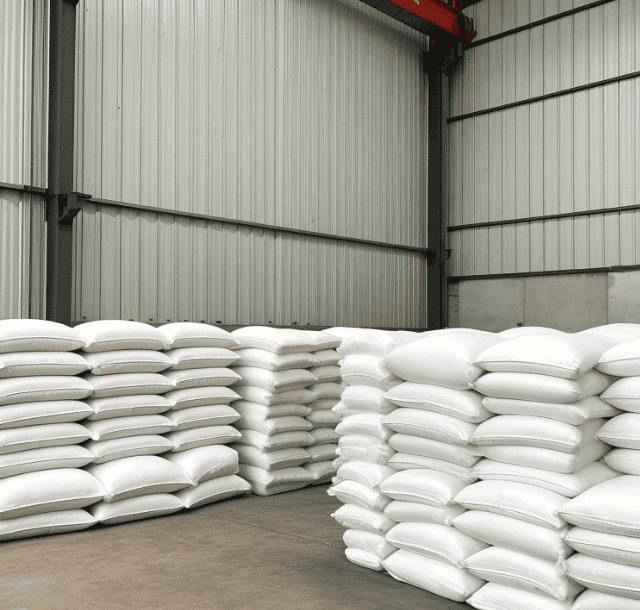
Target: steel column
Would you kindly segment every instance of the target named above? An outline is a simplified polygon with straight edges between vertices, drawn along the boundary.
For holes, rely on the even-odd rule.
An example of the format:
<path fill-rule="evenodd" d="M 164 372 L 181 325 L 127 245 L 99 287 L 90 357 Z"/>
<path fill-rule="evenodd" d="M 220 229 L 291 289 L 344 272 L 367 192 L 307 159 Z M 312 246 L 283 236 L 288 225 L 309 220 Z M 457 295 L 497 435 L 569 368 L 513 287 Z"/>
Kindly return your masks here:
<path fill-rule="evenodd" d="M 74 118 L 75 70 L 76 7 L 79 0 L 50 0 L 49 77 L 48 203 L 47 208 L 47 280 L 46 311 L 47 319 L 63 323 L 70 323 L 72 319 L 71 311 L 73 282 L 72 271 L 72 224 L 60 222 L 61 213 L 68 201 L 68 195 L 73 189 Z"/>

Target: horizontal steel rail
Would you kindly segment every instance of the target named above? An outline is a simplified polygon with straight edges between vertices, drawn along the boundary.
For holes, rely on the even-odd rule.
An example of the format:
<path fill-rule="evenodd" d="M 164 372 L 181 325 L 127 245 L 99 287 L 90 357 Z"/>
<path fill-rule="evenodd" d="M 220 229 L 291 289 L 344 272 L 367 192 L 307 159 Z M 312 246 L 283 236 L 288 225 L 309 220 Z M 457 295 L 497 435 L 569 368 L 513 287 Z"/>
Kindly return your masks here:
<path fill-rule="evenodd" d="M 89 197 L 85 196 L 78 197 L 86 204 L 92 204 L 122 208 L 186 218 L 250 228 L 259 229 L 281 233 L 297 235 L 335 241 L 390 249 L 407 251 L 424 255 L 435 256 L 435 252 L 431 249 L 400 244 L 396 244 L 378 241 L 304 230 L 274 225 L 214 216 L 156 207 Z"/>
<path fill-rule="evenodd" d="M 557 214 L 492 221 L 465 224 L 461 225 L 453 225 L 447 228 L 448 232 L 508 225 L 529 223 L 552 220 L 616 213 L 631 211 L 640 210 L 640 204 L 633 205 L 577 211 Z"/>
<path fill-rule="evenodd" d="M 606 267 L 560 270 L 539 271 L 535 272 L 518 272 L 498 274 L 469 275 L 463 276 L 449 276 L 446 280 L 450 283 L 455 283 L 463 281 L 480 280 L 514 279 L 532 277 L 543 277 L 565 275 L 598 274 L 615 272 L 634 271 L 640 270 L 640 265 L 625 265 L 623 266 L 612 266 Z"/>
<path fill-rule="evenodd" d="M 448 124 L 488 114 L 535 103 L 559 97 L 576 93 L 594 88 L 600 87 L 635 78 L 640 77 L 640 71 L 629 73 L 590 83 L 534 97 L 489 108 L 447 118 Z"/>
<path fill-rule="evenodd" d="M 613 2 L 615 0 L 599 0 L 589 4 L 565 11 L 512 29 L 469 43 L 464 46 L 464 50 L 466 50 L 504 38 L 554 21 L 559 19 Z"/>
<path fill-rule="evenodd" d="M 32 194 L 47 195 L 48 191 L 46 188 L 37 187 L 26 185 L 21 185 L 9 183 L 0 182 L 0 189 L 3 189 Z"/>

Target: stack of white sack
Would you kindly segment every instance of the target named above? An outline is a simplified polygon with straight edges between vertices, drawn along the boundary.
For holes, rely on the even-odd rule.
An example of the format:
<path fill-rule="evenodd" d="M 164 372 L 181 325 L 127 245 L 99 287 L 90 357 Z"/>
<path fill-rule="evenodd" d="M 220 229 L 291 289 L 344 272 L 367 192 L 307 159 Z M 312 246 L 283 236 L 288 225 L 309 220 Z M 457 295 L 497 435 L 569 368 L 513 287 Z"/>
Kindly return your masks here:
<path fill-rule="evenodd" d="M 237 451 L 226 445 L 239 439 L 240 434 L 234 426 L 241 415 L 229 404 L 241 397 L 228 386 L 239 381 L 240 376 L 229 368 L 240 358 L 234 350 L 238 345 L 228 332 L 212 325 L 185 322 L 167 324 L 158 328 L 169 347 L 165 353 L 172 365 L 163 374 L 173 383 L 173 390 L 167 395 L 172 407 L 164 414 L 175 426 L 165 437 L 172 445 L 171 452 L 165 457 L 189 476 L 192 486 L 175 494 L 187 510 L 246 493 L 251 489 L 248 483 L 237 475 L 239 468 Z"/>
<path fill-rule="evenodd" d="M 612 382 L 608 376 L 594 369 L 603 353 L 619 342 L 606 337 L 587 334 L 569 334 L 549 329 L 522 328 L 505 331 L 506 340 L 480 353 L 474 362 L 487 372 L 472 384 L 484 396 L 483 406 L 497 416 L 479 425 L 472 438 L 475 451 L 486 458 L 475 465 L 474 472 L 482 481 L 462 490 L 454 500 L 467 511 L 455 519 L 452 524 L 461 531 L 492 546 L 466 559 L 464 564 L 470 572 L 491 582 L 467 601 L 470 605 L 482 609 L 510 607 L 516 610 L 533 607 L 562 610 L 570 608 L 574 597 L 584 588 L 566 576 L 566 560 L 574 552 L 563 539 L 567 526 L 557 512 L 567 500 L 598 484 L 616 476 L 615 472 L 600 460 L 610 448 L 595 436 L 609 417 L 619 412 L 598 397 Z"/>
<path fill-rule="evenodd" d="M 488 545 L 452 527 L 453 520 L 465 511 L 454 505 L 454 496 L 475 480 L 472 467 L 478 459 L 468 447 L 477 425 L 492 416 L 481 406 L 482 397 L 467 385 L 483 372 L 472 363 L 479 352 L 503 340 L 494 334 L 467 329 L 428 332 L 419 340 L 398 348 L 389 354 L 385 364 L 396 375 L 406 381 L 386 392 L 383 397 L 398 408 L 383 417 L 382 424 L 394 433 L 387 442 L 397 452 L 387 462 L 396 471 L 376 488 L 392 501 L 384 509 L 384 513 L 397 524 L 386 533 L 386 541 L 399 550 L 382 562 L 383 567 L 395 578 L 458 602 L 463 602 L 483 585 L 485 581 L 464 570 L 464 562 L 468 557 L 486 549 Z"/>
<path fill-rule="evenodd" d="M 254 326 L 235 330 L 230 334 L 238 344 L 239 359 L 234 369 L 242 378 L 235 388 L 241 400 L 232 404 L 241 417 L 236 423 L 241 435 L 234 447 L 239 454 L 240 476 L 248 480 L 254 493 L 265 496 L 302 488 L 314 481 L 314 475 L 303 467 L 312 457 L 305 448 L 315 444 L 315 440 L 311 433 L 315 426 L 305 418 L 312 412 L 309 404 L 317 400 L 318 395 L 309 388 L 319 381 L 308 369 L 319 365 L 320 360 L 311 353 L 316 347 L 316 341 L 306 331 Z"/>
<path fill-rule="evenodd" d="M 74 351 L 85 346 L 85 340 L 74 330 L 52 321 L 27 320 L 0 320 L 0 540 L 5 540 L 85 529 L 98 521 L 83 508 L 102 500 L 104 491 L 97 480 L 81 469 L 92 461 L 93 455 L 79 444 L 90 438 L 90 430 L 78 423 L 94 412 L 83 400 L 92 394 L 92 386 L 78 375 L 88 370 L 90 366 L 83 357 Z"/>
<path fill-rule="evenodd" d="M 395 348 L 419 337 L 416 333 L 360 329 L 335 328 L 327 331 L 343 338 L 338 351 L 342 357 L 340 364 L 342 379 L 347 386 L 343 392 L 341 401 L 332 409 L 343 418 L 335 429 L 340 435 L 336 476 L 328 493 L 346 504 L 331 515 L 348 530 L 344 536 L 347 558 L 355 564 L 375 570 L 382 570 L 382 562 L 395 549 L 385 541 L 384 534 L 396 523 L 381 512 L 391 500 L 378 490 L 379 484 L 397 471 L 386 464 L 394 452 L 387 442 L 392 433 L 382 422 L 383 417 L 396 407 L 383 397 L 384 392 L 402 381 L 385 368 L 384 358 Z"/>
<path fill-rule="evenodd" d="M 573 607 L 577 610 L 640 610 L 640 386 L 640 338 L 629 338 L 640 326 L 626 324 L 594 329 L 599 332 L 617 332 L 617 338 L 625 338 L 625 342 L 612 348 L 603 354 L 596 368 L 605 373 L 619 378 L 601 396 L 602 400 L 623 412 L 605 423 L 597 433 L 598 439 L 614 447 L 604 457 L 604 461 L 612 468 L 625 476 L 595 486 L 562 507 L 559 512 L 567 521 L 575 526 L 565 534 L 565 542 L 578 552 L 567 561 L 569 576 L 588 588 L 576 601 Z"/>
<path fill-rule="evenodd" d="M 304 331 L 316 345 L 311 351 L 312 355 L 318 362 L 308 370 L 319 380 L 308 388 L 317 395 L 317 399 L 307 405 L 311 411 L 305 418 L 314 426 L 309 432 L 314 438 L 314 445 L 305 448 L 312 458 L 303 466 L 313 477 L 313 484 L 318 485 L 331 482 L 337 471 L 336 461 L 339 435 L 335 430 L 338 423 L 342 420 L 342 416 L 332 410 L 339 402 L 345 386 L 341 381 L 339 362 L 342 358 L 336 350 L 341 344 L 342 339 L 325 331 Z"/>
<path fill-rule="evenodd" d="M 640 606 L 640 477 L 632 475 L 623 475 L 593 487 L 566 503 L 558 511 L 560 516 L 574 526 L 565 534 L 564 539 L 577 553 L 567 559 L 567 575 L 588 590 L 577 599 L 573 608 L 580 610 L 638 610 Z"/>
<path fill-rule="evenodd" d="M 92 439 L 84 446 L 93 454 L 92 464 L 85 470 L 99 480 L 105 491 L 104 500 L 89 509 L 91 513 L 100 523 L 111 524 L 172 513 L 183 508 L 182 503 L 169 493 L 190 485 L 189 478 L 175 466 L 157 455 L 174 448 L 162 435 L 174 429 L 174 423 L 162 414 L 172 406 L 166 395 L 174 385 L 160 373 L 172 364 L 162 350 L 168 347 L 163 335 L 152 326 L 139 322 L 112 320 L 82 323 L 74 329 L 85 341 L 84 354 L 91 371 L 83 376 L 93 389 L 92 397 L 88 402 L 94 412 L 85 423 Z"/>

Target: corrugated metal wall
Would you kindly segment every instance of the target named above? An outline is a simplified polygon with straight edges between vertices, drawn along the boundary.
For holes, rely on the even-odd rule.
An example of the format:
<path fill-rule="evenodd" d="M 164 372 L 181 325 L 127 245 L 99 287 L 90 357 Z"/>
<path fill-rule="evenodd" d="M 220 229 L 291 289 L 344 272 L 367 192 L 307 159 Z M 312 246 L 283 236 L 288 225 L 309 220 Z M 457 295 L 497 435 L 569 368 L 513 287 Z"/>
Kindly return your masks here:
<path fill-rule="evenodd" d="M 43 318 L 45 309 L 44 296 L 45 274 L 45 206 L 44 197 L 22 193 L 0 187 L 0 319 L 25 318 Z"/>
<path fill-rule="evenodd" d="M 640 79 L 636 78 L 448 124 L 450 153 L 449 226 L 632 205 L 640 203 Z M 455 116 L 582 85 L 640 70 L 640 5 L 634 0 L 617 0 L 467 50 L 450 86 L 450 116 Z M 640 264 L 640 211 L 612 213 L 493 227 L 473 228 L 449 233 L 453 253 L 450 275 L 459 276 L 566 270 Z M 466 11 L 474 20 L 480 39 L 589 3 L 582 0 L 483 0 Z"/>
<path fill-rule="evenodd" d="M 47 145 L 48 3 L 40 0 L 1 0 L 0 5 L 0 73 L 2 92 L 0 96 L 0 182 L 20 186 L 46 187 L 47 176 L 46 157 Z M 44 317 L 44 198 L 0 188 L 0 318 Z"/>
<path fill-rule="evenodd" d="M 426 81 L 419 63 L 428 39 L 356 0 L 141 0 L 123 3 L 112 0 L 79 1 L 76 127 L 76 189 L 97 198 L 417 247 L 425 246 L 424 184 L 426 174 L 420 147 L 426 130 Z M 425 325 L 419 287 L 426 270 L 424 257 L 417 253 L 344 243 L 143 212 L 90 206 L 76 220 L 75 317 L 79 320 L 114 317 L 158 321 L 194 319 L 227 324 L 254 323 L 419 327 Z"/>

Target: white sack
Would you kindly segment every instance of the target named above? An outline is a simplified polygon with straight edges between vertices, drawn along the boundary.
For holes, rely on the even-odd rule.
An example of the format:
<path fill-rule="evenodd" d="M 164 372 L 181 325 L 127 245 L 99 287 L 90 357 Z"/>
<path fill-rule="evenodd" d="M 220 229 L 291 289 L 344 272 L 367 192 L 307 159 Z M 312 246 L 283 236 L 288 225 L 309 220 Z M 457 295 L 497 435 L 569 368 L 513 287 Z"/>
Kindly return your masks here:
<path fill-rule="evenodd" d="M 98 352 L 130 349 L 137 350 L 163 350 L 171 347 L 161 332 L 152 326 L 141 322 L 120 320 L 101 320 L 83 323 L 73 328 L 85 341 L 84 351 L 92 353 Z"/>
<path fill-rule="evenodd" d="M 258 326 L 251 326 L 234 330 L 231 334 L 240 349 L 249 348 L 261 349 L 278 354 L 282 354 L 300 352 L 311 352 L 316 348 L 315 339 L 307 334 L 303 331 L 295 329 L 286 329 Z"/>
<path fill-rule="evenodd" d="M 236 353 L 225 348 L 215 347 L 193 347 L 189 348 L 184 348 L 172 349 L 165 352 L 166 356 L 171 360 L 173 370 L 182 370 L 187 369 L 228 367 L 235 363 L 237 364 L 240 357 Z"/>
<path fill-rule="evenodd" d="M 470 510 L 461 515 L 453 520 L 453 526 L 465 534 L 486 544 L 505 548 L 550 562 L 557 563 L 562 562 L 573 553 L 573 549 L 563 541 L 562 532 L 549 529 L 510 517 L 489 512 Z"/>
<path fill-rule="evenodd" d="M 455 477 L 441 472 L 424 469 L 412 469 L 398 472 L 384 480 L 379 486 L 380 491 L 391 498 L 397 500 L 428 504 L 432 506 L 441 507 L 452 506 L 455 496 L 467 485 Z"/>
<path fill-rule="evenodd" d="M 178 452 L 204 446 L 231 443 L 237 441 L 241 438 L 241 434 L 235 427 L 227 425 L 217 425 L 171 432 L 164 437 L 174 444 L 173 452 Z"/>
<path fill-rule="evenodd" d="M 22 474 L 0 480 L 0 519 L 10 519 L 43 513 L 81 508 L 102 500 L 107 492 L 96 478 L 83 470 L 75 468 L 63 468 Z"/>
<path fill-rule="evenodd" d="M 607 594 L 636 600 L 640 600 L 640 568 L 633 566 L 625 566 L 621 564 L 605 561 L 579 553 L 574 555 L 567 560 L 567 575 L 582 586 Z"/>
<path fill-rule="evenodd" d="M 640 537 L 640 477 L 628 475 L 623 475 L 611 480 L 603 482 L 590 488 L 569 502 L 559 510 L 560 516 L 573 525 L 602 532 L 636 537 Z"/>
<path fill-rule="evenodd" d="M 240 419 L 240 414 L 233 408 L 227 405 L 213 405 L 209 406 L 203 406 L 180 409 L 176 411 L 172 410 L 165 413 L 166 418 L 171 421 L 176 431 L 202 427 L 228 425 L 232 424 Z"/>
<path fill-rule="evenodd" d="M 636 537 L 604 533 L 574 526 L 564 536 L 565 542 L 578 552 L 598 559 L 630 566 L 640 567 L 640 538 Z"/>
<path fill-rule="evenodd" d="M 407 583 L 454 601 L 463 602 L 483 585 L 484 581 L 463 569 L 405 550 L 399 550 L 381 563 L 383 567 L 397 580 Z"/>
<path fill-rule="evenodd" d="M 478 425 L 472 439 L 473 445 L 482 446 L 502 445 L 536 447 L 568 453 L 576 453 L 578 449 L 587 443 L 594 440 L 597 432 L 605 423 L 604 418 L 592 419 L 578 426 L 539 417 L 523 415 L 501 415 L 493 418 Z M 640 421 L 638 427 L 640 433 Z"/>
<path fill-rule="evenodd" d="M 154 394 L 162 394 L 173 390 L 173 383 L 163 375 L 158 373 L 128 373 L 105 375 L 95 375 L 88 373 L 82 377 L 93 387 L 92 398 L 103 398 L 141 394 L 145 395 Z"/>
<path fill-rule="evenodd" d="M 85 347 L 85 340 L 76 330 L 60 323 L 45 320 L 29 319 L 7 319 L 0 321 L 0 353 L 21 352 L 39 352 L 43 351 L 54 352 L 69 352 Z"/>
<path fill-rule="evenodd" d="M 471 467 L 481 458 L 472 452 L 475 448 L 471 446 L 460 446 L 406 434 L 399 434 L 392 435 L 388 442 L 390 446 L 398 452 L 402 453 L 415 455 L 450 462 L 453 464 L 464 467 Z"/>
<path fill-rule="evenodd" d="M 470 556 L 488 547 L 488 545 L 450 526 L 427 523 L 409 523 L 405 522 L 394 526 L 386 535 L 386 540 L 397 548 L 407 550 L 420 555 L 446 563 L 459 568 L 463 568 L 463 561 Z"/>
<path fill-rule="evenodd" d="M 173 430 L 175 426 L 173 422 L 163 415 L 140 415 L 124 417 L 114 418 L 96 421 L 89 421 L 85 422 L 85 426 L 91 435 L 91 440 L 96 441 L 103 441 L 131 436 L 135 436 L 147 434 L 154 435 L 159 435 L 164 434 Z"/>
<path fill-rule="evenodd" d="M 623 474 L 640 476 L 640 450 L 628 449 L 613 449 L 606 454 L 603 458 L 606 464 L 615 470 Z"/>
<path fill-rule="evenodd" d="M 476 483 L 465 488 L 456 495 L 455 503 L 469 510 L 488 512 L 513 518 L 542 527 L 554 530 L 560 530 L 566 527 L 566 522 L 557 515 L 557 511 L 567 502 L 567 498 L 555 492 L 528 484 L 499 480 L 487 480 Z"/>
<path fill-rule="evenodd" d="M 483 407 L 483 396 L 472 390 L 456 390 L 442 386 L 421 384 L 410 382 L 404 382 L 385 393 L 384 398 L 397 406 L 402 407 L 427 410 L 456 418 L 469 423 L 481 423 L 493 415 Z"/>
<path fill-rule="evenodd" d="M 345 504 L 338 508 L 331 516 L 341 525 L 346 528 L 359 530 L 376 534 L 385 534 L 396 524 L 382 512 L 368 510 L 361 507 L 349 504 Z"/>
<path fill-rule="evenodd" d="M 0 378 L 39 376 L 78 375 L 90 369 L 89 363 L 80 354 L 69 352 L 52 352 L 26 352 L 0 353 Z"/>
<path fill-rule="evenodd" d="M 251 367 L 265 369 L 273 371 L 281 371 L 295 369 L 305 369 L 320 365 L 320 360 L 314 355 L 308 352 L 282 354 L 278 354 L 261 349 L 249 348 L 236 350 L 237 355 L 240 359 L 236 362 L 236 366 Z"/>
<path fill-rule="evenodd" d="M 587 589 L 576 600 L 570 610 L 640 610 L 640 600 L 634 600 Z"/>
<path fill-rule="evenodd" d="M 593 486 L 618 476 L 616 472 L 603 463 L 599 462 L 593 462 L 582 469 L 572 474 L 557 473 L 541 469 L 498 462 L 493 460 L 486 459 L 480 461 L 474 468 L 475 473 L 481 480 L 492 480 L 517 482 L 532 485 L 555 492 L 568 498 L 572 498 L 582 493 Z"/>
<path fill-rule="evenodd" d="M 85 447 L 93 456 L 92 464 L 97 464 L 130 457 L 146 455 L 156 455 L 168 452 L 174 449 L 174 444 L 163 436 L 159 435 L 139 435 L 103 441 L 91 441 L 86 443 Z"/>
<path fill-rule="evenodd" d="M 472 384 L 473 389 L 486 396 L 531 401 L 568 404 L 576 402 L 582 399 L 601 394 L 611 383 L 610 378 L 602 373 L 593 369 L 575 381 L 550 376 L 527 373 L 517 373 L 501 372 L 485 374 Z"/>
<path fill-rule="evenodd" d="M 83 530 L 96 524 L 97 520 L 84 509 L 72 509 L 45 513 L 10 519 L 0 520 L 0 541 L 22 539 L 31 537 L 65 533 Z"/>
<path fill-rule="evenodd" d="M 236 475 L 229 475 L 203 482 L 192 488 L 185 488 L 174 495 L 181 501 L 185 508 L 192 509 L 208 504 L 224 500 L 233 497 L 246 494 L 251 491 L 251 484 L 240 477 Z"/>
<path fill-rule="evenodd" d="M 391 520 L 400 523 L 406 522 L 417 523 L 432 523 L 450 526 L 455 518 L 459 515 L 464 513 L 466 510 L 458 506 L 440 507 L 436 507 L 424 504 L 394 500 L 385 507 L 384 512 Z"/>
<path fill-rule="evenodd" d="M 484 371 L 474 363 L 477 356 L 487 348 L 505 340 L 497 334 L 470 329 L 448 329 L 439 331 L 432 331 L 423 335 L 421 339 L 398 348 L 389 354 L 384 363 L 391 372 L 405 380 L 428 385 L 438 385 L 465 391 Z"/>
<path fill-rule="evenodd" d="M 263 451 L 253 446 L 238 444 L 234 444 L 233 447 L 237 452 L 240 463 L 248 464 L 269 471 L 298 466 L 307 463 L 310 457 L 308 452 L 304 449 L 300 447 L 294 447 L 272 451 Z"/>
<path fill-rule="evenodd" d="M 113 351 L 83 354 L 93 375 L 106 375 L 128 373 L 159 373 L 171 367 L 173 363 L 167 354 L 158 351 L 148 350 L 127 349 Z"/>
<path fill-rule="evenodd" d="M 530 335 L 509 339 L 487 349 L 477 356 L 475 363 L 485 370 L 491 372 L 506 372 L 539 374 L 568 379 L 577 379 L 595 366 L 599 361 L 603 353 L 618 343 L 614 340 L 590 335 L 567 334 L 566 335 Z"/>
<path fill-rule="evenodd" d="M 169 493 L 155 493 L 121 500 L 113 502 L 100 502 L 89 509 L 90 513 L 101 523 L 105 525 L 115 525 L 121 523 L 164 516 L 180 511 L 185 507 L 180 499 Z"/>
<path fill-rule="evenodd" d="M 314 437 L 308 432 L 304 431 L 288 432 L 277 434 L 271 436 L 252 430 L 240 430 L 240 437 L 236 442 L 254 447 L 266 451 L 273 451 L 295 447 L 303 447 L 314 444 Z"/>
<path fill-rule="evenodd" d="M 387 415 L 382 420 L 382 424 L 398 433 L 416 436 L 454 445 L 464 446 L 470 443 L 477 425 L 462 421 L 453 417 L 419 409 L 400 408 Z"/>
<path fill-rule="evenodd" d="M 541 594 L 560 600 L 564 600 L 578 594 L 584 587 L 563 576 L 558 575 L 555 563 L 547 561 L 508 549 L 492 546 L 468 558 L 464 563 L 467 570 L 480 578 L 499 584 L 516 588 L 536 594 Z"/>
<path fill-rule="evenodd" d="M 210 386 L 228 386 L 240 381 L 241 377 L 237 372 L 228 368 L 201 368 L 178 370 L 165 371 L 164 375 L 172 384 L 174 389 L 178 390 L 192 388 Z"/>
<path fill-rule="evenodd" d="M 85 402 L 69 400 L 67 401 L 47 401 L 28 403 L 23 403 L 16 405 L 8 405 L 0 407 L 0 429 L 16 428 L 36 425 L 60 423 L 78 422 L 93 414 L 93 409 Z"/>
<path fill-rule="evenodd" d="M 557 600 L 511 587 L 489 582 L 468 599 L 466 603 L 479 610 L 572 610 L 572 605 L 575 598 L 571 597 L 563 601 Z"/>
<path fill-rule="evenodd" d="M 75 444 L 65 446 L 38 448 L 19 452 L 0 455 L 0 478 L 4 478 L 32 472 L 64 468 L 80 468 L 89 464 L 93 459 L 92 453 L 85 448 Z"/>
<path fill-rule="evenodd" d="M 163 336 L 167 345 L 167 349 L 206 347 L 233 348 L 238 345 L 229 332 L 214 326 L 201 323 L 178 322 L 162 325 L 157 329 Z"/>
<path fill-rule="evenodd" d="M 573 454 L 536 447 L 516 446 L 477 446 L 473 449 L 477 454 L 496 461 L 526 467 L 531 467 L 551 472 L 570 474 L 580 471 L 589 464 L 602 458 L 609 450 L 609 446 L 599 441 L 590 441 Z"/>
<path fill-rule="evenodd" d="M 198 485 L 211 479 L 232 475 L 238 473 L 238 453 L 231 448 L 223 445 L 200 447 L 178 453 L 169 454 L 166 459 L 175 465 L 187 474 L 193 485 Z"/>
<path fill-rule="evenodd" d="M 580 425 L 591 419 L 612 417 L 622 413 L 618 409 L 604 402 L 597 396 L 592 396 L 570 404 L 551 403 L 500 398 L 485 397 L 482 402 L 483 406 L 491 413 L 499 415 L 518 415 L 542 417 L 574 425 Z"/>
<path fill-rule="evenodd" d="M 78 400 L 86 398 L 93 393 L 93 387 L 87 380 L 74 376 L 34 376 L 32 377 L 23 377 L 0 379 L 0 406 L 43 401 Z"/>
<path fill-rule="evenodd" d="M 131 396 L 90 399 L 85 402 L 90 406 L 94 413 L 88 417 L 89 420 L 95 421 L 117 417 L 121 417 L 141 415 L 152 415 L 164 413 L 171 408 L 171 404 L 165 396 L 155 395 L 129 395 Z"/>

